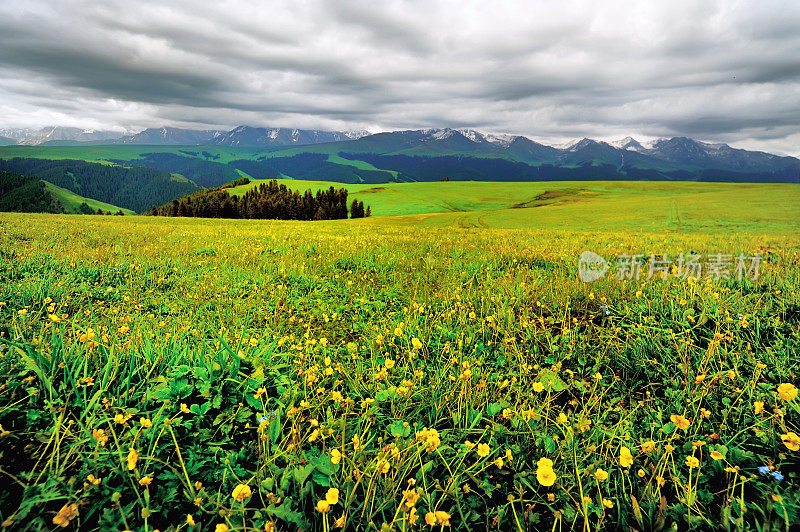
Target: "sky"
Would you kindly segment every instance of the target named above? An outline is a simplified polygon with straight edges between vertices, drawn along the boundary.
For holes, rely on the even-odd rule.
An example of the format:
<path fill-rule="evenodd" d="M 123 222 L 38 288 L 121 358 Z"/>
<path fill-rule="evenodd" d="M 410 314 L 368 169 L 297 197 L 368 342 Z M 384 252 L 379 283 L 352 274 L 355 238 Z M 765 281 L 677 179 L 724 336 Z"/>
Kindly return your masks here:
<path fill-rule="evenodd" d="M 56 125 L 132 131 L 161 126 L 228 129 L 239 125 L 315 129 L 384 131 L 433 127 L 472 128 L 482 132 L 520 134 L 552 145 L 583 137 L 611 140 L 630 135 L 638 139 L 684 136 L 800 157 L 800 2 L 783 0 L 623 1 L 586 0 L 473 2 L 468 0 L 354 1 L 350 0 L 192 1 L 0 0 L 0 128 Z"/>

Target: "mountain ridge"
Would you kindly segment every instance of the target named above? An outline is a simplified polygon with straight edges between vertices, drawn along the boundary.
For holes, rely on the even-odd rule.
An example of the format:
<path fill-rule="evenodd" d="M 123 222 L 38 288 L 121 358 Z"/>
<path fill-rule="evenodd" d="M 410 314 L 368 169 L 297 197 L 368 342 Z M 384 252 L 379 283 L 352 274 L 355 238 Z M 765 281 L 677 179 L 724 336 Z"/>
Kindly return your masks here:
<path fill-rule="evenodd" d="M 394 179 L 415 181 L 442 178 L 489 180 L 552 179 L 578 178 L 712 180 L 800 182 L 800 158 L 734 148 L 724 143 L 711 143 L 680 136 L 642 143 L 630 136 L 613 142 L 586 138 L 561 146 L 548 146 L 521 135 L 489 134 L 466 128 L 429 128 L 369 134 L 365 131 L 345 132 L 240 126 L 229 131 L 184 129 L 165 126 L 107 141 L 97 140 L 79 142 L 53 139 L 53 137 L 98 138 L 108 133 L 66 128 L 46 128 L 33 133 L 17 143 L 47 146 L 92 145 L 208 146 L 234 149 L 224 160 L 206 160 L 209 152 L 187 152 L 170 156 L 143 153 L 136 164 L 177 173 L 188 171 L 204 186 L 218 179 L 212 176 L 230 175 L 231 169 L 209 168 L 217 164 L 272 177 L 280 175 L 324 179 L 380 180 L 391 174 Z M 191 162 L 191 156 L 205 161 L 203 169 Z M 9 144 L 10 140 L 0 139 L 0 143 Z M 496 160 L 492 166 L 486 159 Z"/>

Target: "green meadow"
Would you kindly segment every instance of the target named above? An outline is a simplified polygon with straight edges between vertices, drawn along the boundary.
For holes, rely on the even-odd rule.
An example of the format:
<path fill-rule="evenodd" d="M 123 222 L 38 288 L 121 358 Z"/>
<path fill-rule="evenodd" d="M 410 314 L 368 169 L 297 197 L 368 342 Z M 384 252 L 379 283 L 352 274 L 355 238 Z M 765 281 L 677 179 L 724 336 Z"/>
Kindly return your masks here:
<path fill-rule="evenodd" d="M 0 476 L 0 523 L 7 530 L 351 530 L 791 530 L 800 520 L 800 406 L 797 393 L 800 344 L 800 204 L 797 185 L 743 185 L 657 182 L 435 183 L 352 185 L 285 180 L 292 189 L 346 186 L 352 196 L 372 206 L 372 218 L 316 222 L 100 216 L 0 214 Z M 606 275 L 592 283 L 581 282 L 578 256 L 588 249 L 609 261 Z M 640 276 L 626 279 L 624 256 L 639 255 Z M 679 258 L 699 257 L 704 269 L 692 276 Z M 650 260 L 667 260 L 666 274 L 649 275 Z M 713 269 L 714 255 L 728 256 L 727 268 Z"/>
<path fill-rule="evenodd" d="M 373 185 L 284 179 L 277 181 L 292 189 L 346 188 L 352 197 L 371 206 L 373 214 L 384 216 L 381 223 L 444 226 L 512 228 L 566 228 L 578 230 L 638 229 L 660 231 L 740 231 L 790 234 L 800 227 L 800 186 L 789 184 L 746 184 L 679 182 L 629 182 L 607 181 L 498 183 L 485 182 L 392 183 Z M 241 195 L 265 181 L 251 180 L 250 184 L 230 189 L 231 195 Z"/>

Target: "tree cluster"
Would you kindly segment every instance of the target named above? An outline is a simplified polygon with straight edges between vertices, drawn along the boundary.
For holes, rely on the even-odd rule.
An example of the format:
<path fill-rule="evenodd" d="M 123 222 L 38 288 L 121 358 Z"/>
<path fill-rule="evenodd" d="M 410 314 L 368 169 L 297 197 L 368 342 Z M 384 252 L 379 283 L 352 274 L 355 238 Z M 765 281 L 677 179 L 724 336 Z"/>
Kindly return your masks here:
<path fill-rule="evenodd" d="M 33 212 L 64 213 L 64 207 L 47 189 L 43 181 L 34 177 L 25 176 L 10 172 L 0 171 L 0 211 L 35 213 Z"/>
<path fill-rule="evenodd" d="M 359 201 L 354 199 L 351 204 L 350 210 L 351 218 L 362 218 L 371 216 L 371 208 L 368 206 L 365 208 L 363 201 Z"/>
<path fill-rule="evenodd" d="M 168 172 L 161 170 L 136 166 L 128 167 L 86 162 L 81 160 L 55 160 L 28 158 L 15 158 L 6 160 L 0 159 L 0 171 L 6 171 L 33 176 L 86 197 L 140 212 L 155 204 L 160 204 L 200 189 L 196 184 L 187 181 L 177 180 Z"/>
<path fill-rule="evenodd" d="M 153 206 L 149 214 L 164 216 L 245 219 L 317 220 L 343 219 L 348 217 L 347 197 L 348 193 L 346 189 L 336 190 L 333 186 L 326 190 L 318 190 L 315 194 L 310 188 L 301 194 L 298 190 L 293 191 L 284 185 L 272 180 L 248 191 L 242 196 L 231 196 L 228 192 L 229 185 L 205 190 L 177 199 L 160 207 Z M 355 211 L 351 210 L 354 218 L 369 215 L 369 206 L 365 210 L 363 202 L 354 201 Z"/>

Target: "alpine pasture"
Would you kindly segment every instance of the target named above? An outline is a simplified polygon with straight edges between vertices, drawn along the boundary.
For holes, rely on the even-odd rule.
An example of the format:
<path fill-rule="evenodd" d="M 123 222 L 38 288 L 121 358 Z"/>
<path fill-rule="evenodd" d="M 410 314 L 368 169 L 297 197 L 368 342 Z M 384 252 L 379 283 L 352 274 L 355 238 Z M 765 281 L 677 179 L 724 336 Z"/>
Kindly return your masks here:
<path fill-rule="evenodd" d="M 475 184 L 446 183 L 347 185 L 352 195 L 373 207 L 373 218 L 321 222 L 185 219 L 138 216 L 0 215 L 0 474 L 0 519 L 6 530 L 394 530 L 788 530 L 800 520 L 800 401 L 797 396 L 800 317 L 800 197 L 797 185 L 754 185 L 596 182 Z M 761 257 L 757 275 L 686 278 L 676 264 L 648 278 L 650 255 L 674 260 L 682 254 Z M 577 257 L 587 249 L 609 260 L 610 271 L 594 284 L 580 281 Z M 642 255 L 640 279 L 617 280 L 613 266 L 619 255 Z"/>

